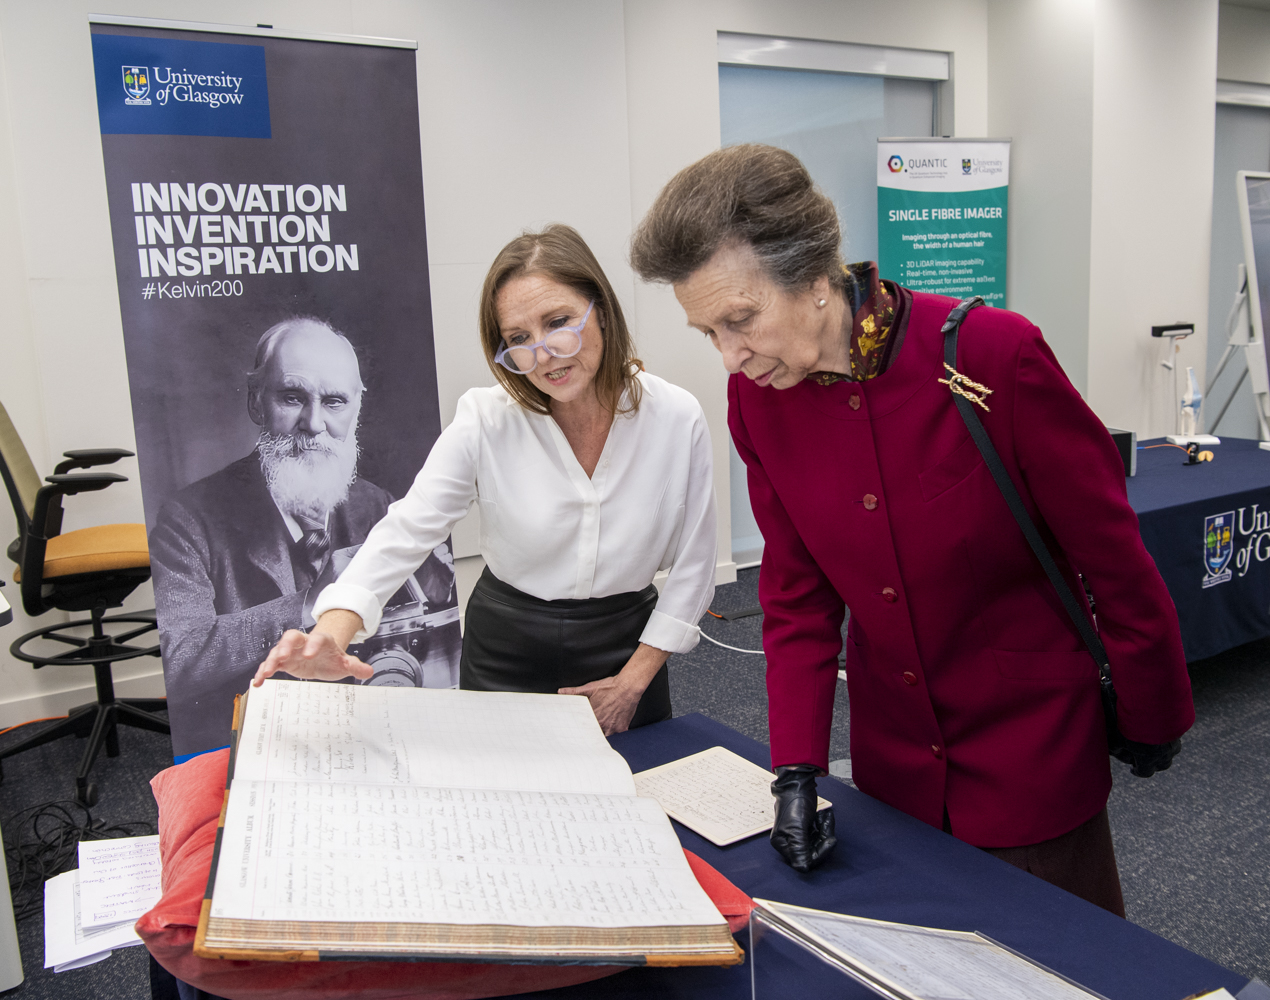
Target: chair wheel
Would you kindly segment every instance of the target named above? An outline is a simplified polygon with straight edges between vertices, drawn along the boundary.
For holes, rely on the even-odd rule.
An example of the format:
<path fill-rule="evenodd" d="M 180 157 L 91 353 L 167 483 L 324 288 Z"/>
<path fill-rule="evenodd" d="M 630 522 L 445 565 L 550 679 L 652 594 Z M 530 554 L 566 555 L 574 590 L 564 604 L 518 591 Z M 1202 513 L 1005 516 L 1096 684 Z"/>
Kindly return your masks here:
<path fill-rule="evenodd" d="M 76 800 L 82 805 L 89 807 L 96 806 L 98 799 L 98 794 L 96 784 L 91 782 L 76 789 Z"/>

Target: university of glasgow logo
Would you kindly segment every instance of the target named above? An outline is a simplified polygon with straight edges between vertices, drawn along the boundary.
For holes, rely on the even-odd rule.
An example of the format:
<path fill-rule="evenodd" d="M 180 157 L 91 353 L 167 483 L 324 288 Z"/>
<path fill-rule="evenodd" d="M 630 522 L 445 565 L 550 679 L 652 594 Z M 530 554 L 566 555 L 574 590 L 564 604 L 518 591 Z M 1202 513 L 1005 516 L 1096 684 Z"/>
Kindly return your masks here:
<path fill-rule="evenodd" d="M 1234 521 L 1234 511 L 1206 517 L 1204 528 L 1204 557 L 1205 575 L 1202 582 L 1203 589 L 1227 581 L 1233 577 L 1228 567 L 1233 554 L 1233 545 L 1232 536 Z"/>
<path fill-rule="evenodd" d="M 123 85 L 126 95 L 125 104 L 132 106 L 146 106 L 152 104 L 148 98 L 149 88 L 149 69 L 144 66 L 130 66 L 126 65 L 122 67 Z"/>
<path fill-rule="evenodd" d="M 967 175 L 971 174 L 972 162 L 970 158 L 962 158 L 962 168 L 963 174 Z"/>

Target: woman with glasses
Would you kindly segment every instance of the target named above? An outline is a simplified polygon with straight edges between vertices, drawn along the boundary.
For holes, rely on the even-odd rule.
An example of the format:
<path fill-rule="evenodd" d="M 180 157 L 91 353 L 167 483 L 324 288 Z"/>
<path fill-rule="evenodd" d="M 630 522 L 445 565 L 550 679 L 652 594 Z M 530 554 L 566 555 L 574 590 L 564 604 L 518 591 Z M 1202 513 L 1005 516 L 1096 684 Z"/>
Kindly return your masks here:
<path fill-rule="evenodd" d="M 463 689 L 555 692 L 587 696 L 606 735 L 667 718 L 671 713 L 666 660 L 699 642 L 698 622 L 713 595 L 716 552 L 711 443 L 703 412 L 693 395 L 642 370 L 614 290 L 585 242 L 571 227 L 556 225 L 517 237 L 500 252 L 486 277 L 479 310 L 480 334 L 497 386 L 469 390 L 459 401 L 455 420 L 442 432 L 408 494 L 393 505 L 337 580 L 323 590 L 312 611 L 317 622 L 310 635 L 293 630 L 283 636 L 257 671 L 255 684 L 277 671 L 311 679 L 370 678 L 372 669 L 343 650 L 377 631 L 384 604 L 472 506 L 479 505 L 484 571 L 467 605 L 460 674 Z M 651 583 L 658 570 L 669 571 L 660 593 Z"/>

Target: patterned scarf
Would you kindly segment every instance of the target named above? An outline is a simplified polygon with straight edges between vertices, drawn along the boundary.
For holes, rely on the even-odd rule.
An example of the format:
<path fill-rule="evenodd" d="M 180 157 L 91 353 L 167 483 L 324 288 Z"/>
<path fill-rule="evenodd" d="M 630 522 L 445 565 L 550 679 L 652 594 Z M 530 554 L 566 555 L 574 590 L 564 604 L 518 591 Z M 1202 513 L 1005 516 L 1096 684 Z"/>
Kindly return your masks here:
<path fill-rule="evenodd" d="M 846 278 L 845 298 L 854 320 L 850 341 L 851 375 L 834 372 L 815 372 L 808 375 L 808 379 L 826 387 L 840 381 L 863 382 L 882 374 L 889 366 L 903 337 L 911 294 L 893 282 L 881 281 L 876 262 L 863 262 L 845 265 L 843 271 Z"/>

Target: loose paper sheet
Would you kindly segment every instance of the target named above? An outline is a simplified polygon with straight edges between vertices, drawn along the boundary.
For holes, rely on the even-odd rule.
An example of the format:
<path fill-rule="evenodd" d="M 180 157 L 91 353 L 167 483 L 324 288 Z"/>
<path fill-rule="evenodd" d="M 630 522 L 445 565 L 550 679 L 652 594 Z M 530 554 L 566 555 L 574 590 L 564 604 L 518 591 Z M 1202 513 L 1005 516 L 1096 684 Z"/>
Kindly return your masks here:
<path fill-rule="evenodd" d="M 53 970 L 55 974 L 85 967 L 103 961 L 108 958 L 113 954 L 113 950 L 110 950 L 97 953 L 65 963 L 54 965 Z"/>
<path fill-rule="evenodd" d="M 974 934 L 872 920 L 760 900 L 756 902 L 849 963 L 913 1000 L 1061 1000 L 1086 1000 L 1098 996 Z"/>
<path fill-rule="evenodd" d="M 774 821 L 773 798 L 769 788 L 776 775 L 722 747 L 713 748 L 633 775 L 637 793 L 657 800 L 668 815 L 717 845 L 724 846 L 770 830 Z M 817 809 L 831 808 L 831 803 L 819 797 Z"/>
<path fill-rule="evenodd" d="M 111 949 L 141 944 L 141 940 L 134 930 L 134 921 L 128 920 L 104 927 L 83 929 L 80 917 L 78 871 L 68 871 L 45 882 L 45 906 L 44 923 L 45 945 L 45 968 L 53 968 L 57 971 L 65 971 L 109 957 Z"/>
<path fill-rule="evenodd" d="M 678 840 L 656 801 L 628 796 L 287 782 L 247 782 L 235 778 L 228 807 L 213 898 L 212 916 L 256 920 L 369 921 L 605 928 L 720 924 L 722 918 L 687 866 Z"/>
<path fill-rule="evenodd" d="M 625 760 L 608 745 L 586 698 L 554 695 L 305 683 L 272 679 L 249 692 L 235 760 L 234 780 L 316 780 L 326 782 L 392 784 L 635 795 L 635 788 Z"/>
<path fill-rule="evenodd" d="M 134 921 L 154 906 L 161 894 L 161 867 L 158 836 L 152 836 L 86 841 L 78 843 L 80 897 L 83 926 L 87 928 L 99 927 L 127 920 Z"/>

